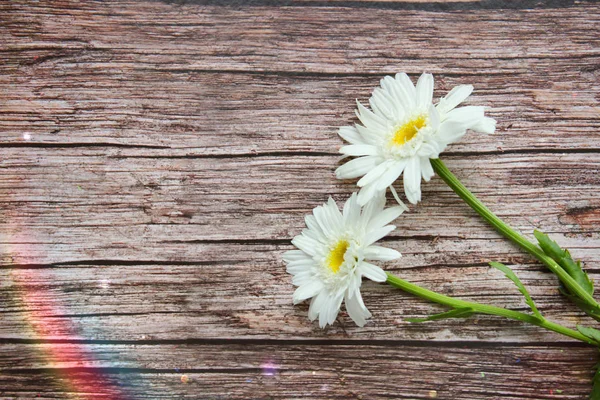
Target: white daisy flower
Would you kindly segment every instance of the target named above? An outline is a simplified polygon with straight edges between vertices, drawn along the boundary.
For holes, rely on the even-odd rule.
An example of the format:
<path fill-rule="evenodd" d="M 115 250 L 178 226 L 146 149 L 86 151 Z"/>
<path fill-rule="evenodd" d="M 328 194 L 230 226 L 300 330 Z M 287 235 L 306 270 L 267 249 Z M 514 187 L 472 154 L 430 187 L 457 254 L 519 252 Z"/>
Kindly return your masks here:
<path fill-rule="evenodd" d="M 375 89 L 369 101 L 372 111 L 357 101 L 358 109 L 356 113 L 363 125 L 348 126 L 340 128 L 339 135 L 351 144 L 340 148 L 342 155 L 359 157 L 348 162 L 338 168 L 336 174 L 338 179 L 349 179 L 362 177 L 357 183 L 361 188 L 358 198 L 359 204 L 364 205 L 379 192 L 384 191 L 389 187 L 404 173 L 404 190 L 409 201 L 414 204 L 421 200 L 421 177 L 427 182 L 435 175 L 429 159 L 436 159 L 448 144 L 458 141 L 465 133 L 467 129 L 485 133 L 494 133 L 496 120 L 484 116 L 484 107 L 472 106 L 455 108 L 473 92 L 473 85 L 461 85 L 454 88 L 434 106 L 432 102 L 434 82 L 431 74 L 422 74 L 415 87 L 408 76 L 403 73 L 394 77 L 386 76 L 381 81 L 381 86 Z"/>
<path fill-rule="evenodd" d="M 362 209 L 357 201 L 357 194 L 353 193 L 340 212 L 334 200 L 330 197 L 327 203 L 314 209 L 312 214 L 305 217 L 307 228 L 291 242 L 299 249 L 286 252 L 283 257 L 287 265 L 287 272 L 294 275 L 292 283 L 297 287 L 293 297 L 294 305 L 312 297 L 308 317 L 313 322 L 318 316 L 321 329 L 334 322 L 344 299 L 348 314 L 356 324 L 362 327 L 371 315 L 364 304 L 360 291 L 361 282 L 363 276 L 377 282 L 385 282 L 387 278 L 386 273 L 379 267 L 368 261 L 388 261 L 400 257 L 400 253 L 395 250 L 374 245 L 375 242 L 394 230 L 396 226 L 386 225 L 395 219 L 405 210 L 401 207 L 384 208 L 385 196 L 378 196 Z"/>

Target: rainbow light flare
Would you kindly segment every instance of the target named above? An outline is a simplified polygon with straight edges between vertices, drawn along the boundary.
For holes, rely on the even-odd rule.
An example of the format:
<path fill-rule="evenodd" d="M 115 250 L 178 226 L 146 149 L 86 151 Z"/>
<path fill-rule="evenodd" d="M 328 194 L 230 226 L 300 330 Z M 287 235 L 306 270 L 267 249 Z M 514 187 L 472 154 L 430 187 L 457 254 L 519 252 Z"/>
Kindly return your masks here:
<path fill-rule="evenodd" d="M 30 235 L 25 235 L 21 227 L 11 226 L 12 234 L 9 240 L 3 240 L 7 248 L 3 255 L 9 255 L 16 267 L 11 269 L 9 277 L 16 290 L 15 302 L 19 309 L 24 310 L 26 326 L 31 330 L 29 338 L 41 343 L 36 345 L 46 360 L 46 367 L 52 371 L 67 393 L 76 395 L 77 399 L 94 400 L 124 400 L 129 397 L 124 394 L 122 388 L 117 385 L 115 379 L 110 379 L 103 371 L 92 351 L 81 341 L 86 339 L 78 335 L 72 322 L 66 316 L 65 307 L 48 287 L 35 283 L 49 279 L 41 274 L 42 269 L 26 267 L 35 264 L 31 262 L 35 253 L 32 252 Z M 48 274 L 48 269 L 44 269 L 44 275 Z"/>

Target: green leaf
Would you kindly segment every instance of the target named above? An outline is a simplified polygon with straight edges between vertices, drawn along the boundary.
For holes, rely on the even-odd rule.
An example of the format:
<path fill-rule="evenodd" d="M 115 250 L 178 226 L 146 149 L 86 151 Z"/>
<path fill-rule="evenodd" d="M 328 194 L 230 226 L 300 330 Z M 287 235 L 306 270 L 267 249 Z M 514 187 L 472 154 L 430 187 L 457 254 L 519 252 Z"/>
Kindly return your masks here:
<path fill-rule="evenodd" d="M 549 238 L 549 236 L 538 230 L 534 230 L 534 235 L 538 241 L 538 242 L 545 254 L 557 261 L 562 258 L 566 255 L 564 250 L 554 241 Z"/>
<path fill-rule="evenodd" d="M 575 262 L 571 257 L 569 252 L 565 251 L 567 255 L 557 262 L 564 268 L 566 272 L 574 278 L 578 284 L 582 287 L 591 295 L 592 295 L 594 291 L 594 287 L 593 282 L 582 268 L 580 261 Z"/>
<path fill-rule="evenodd" d="M 560 292 L 587 314 L 591 317 L 600 322 L 600 308 L 589 304 L 586 302 L 571 294 L 561 285 L 560 289 L 559 287 Z"/>
<path fill-rule="evenodd" d="M 447 318 L 465 318 L 469 317 L 474 314 L 474 310 L 470 308 L 457 308 L 452 310 L 438 314 L 432 315 L 426 318 L 407 318 L 406 321 L 417 323 L 442 319 Z"/>
<path fill-rule="evenodd" d="M 594 290 L 593 282 L 591 280 L 582 268 L 580 261 L 575 262 L 572 258 L 568 250 L 562 248 L 546 234 L 536 230 L 534 231 L 534 235 L 538 241 L 540 247 L 544 252 L 547 255 L 556 261 L 585 291 L 591 295 L 593 294 Z"/>
<path fill-rule="evenodd" d="M 594 328 L 582 326 L 583 325 L 577 325 L 577 330 L 582 334 L 598 343 L 600 343 L 600 330 Z"/>
<path fill-rule="evenodd" d="M 540 319 L 544 319 L 542 315 L 537 308 L 534 302 L 529 293 L 520 280 L 516 275 L 510 268 L 503 264 L 496 262 L 490 262 L 489 265 L 503 272 L 517 287 L 521 293 L 524 297 L 526 302 L 529 306 L 536 317 Z"/>

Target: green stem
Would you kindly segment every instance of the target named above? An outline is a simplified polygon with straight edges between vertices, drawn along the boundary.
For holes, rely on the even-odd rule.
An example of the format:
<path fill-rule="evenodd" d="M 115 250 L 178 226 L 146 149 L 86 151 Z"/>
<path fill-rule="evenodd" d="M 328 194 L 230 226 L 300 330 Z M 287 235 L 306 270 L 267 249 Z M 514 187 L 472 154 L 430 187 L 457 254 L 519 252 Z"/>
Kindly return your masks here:
<path fill-rule="evenodd" d="M 406 281 L 388 272 L 387 273 L 387 283 L 392 286 L 426 300 L 453 308 L 467 308 L 471 309 L 476 313 L 500 316 L 538 326 L 592 345 L 598 346 L 599 344 L 579 332 L 549 321 L 544 318 L 540 318 L 527 314 L 499 307 L 457 299 L 437 293 Z"/>
<path fill-rule="evenodd" d="M 491 211 L 468 190 L 445 165 L 440 159 L 430 159 L 431 163 L 434 170 L 451 189 L 499 232 L 535 257 L 552 271 L 569 290 L 572 294 L 581 299 L 591 306 L 597 308 L 600 306 L 591 295 L 587 292 L 557 263 L 553 259 L 549 257 L 536 245 L 531 242 L 504 222 Z"/>

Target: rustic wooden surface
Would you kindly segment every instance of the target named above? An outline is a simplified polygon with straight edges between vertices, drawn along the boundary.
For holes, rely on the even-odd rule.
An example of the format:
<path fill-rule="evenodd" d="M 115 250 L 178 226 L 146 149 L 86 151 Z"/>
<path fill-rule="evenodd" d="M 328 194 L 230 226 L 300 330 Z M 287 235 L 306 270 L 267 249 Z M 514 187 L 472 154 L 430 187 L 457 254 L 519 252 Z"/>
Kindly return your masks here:
<path fill-rule="evenodd" d="M 405 70 L 414 78 L 424 70 L 436 74 L 436 97 L 457 84 L 472 83 L 477 89 L 470 103 L 491 106 L 489 114 L 498 120 L 498 133 L 488 136 L 470 134 L 443 155 L 448 165 L 493 210 L 527 235 L 539 227 L 570 248 L 597 281 L 600 276 L 600 104 L 600 5 L 585 2 L 401 1 L 278 2 L 154 1 L 91 2 L 22 0 L 0 3 L 0 398 L 163 399 L 180 398 L 239 399 L 252 398 L 585 399 L 598 351 L 549 332 L 488 316 L 411 325 L 403 319 L 432 313 L 441 309 L 382 285 L 364 283 L 364 298 L 374 317 L 363 329 L 355 327 L 344 312 L 334 326 L 323 331 L 306 319 L 307 305 L 291 306 L 292 285 L 280 257 L 303 226 L 303 216 L 330 195 L 342 201 L 354 190 L 354 182 L 335 181 L 333 171 L 339 163 L 337 126 L 353 123 L 354 98 L 365 100 L 381 76 Z M 409 280 L 446 293 L 525 311 L 526 307 L 512 283 L 486 265 L 491 259 L 513 265 L 544 313 L 571 326 L 587 319 L 560 296 L 554 276 L 497 235 L 436 178 L 424 187 L 423 202 L 401 218 L 387 244 L 405 255 L 385 267 Z"/>

